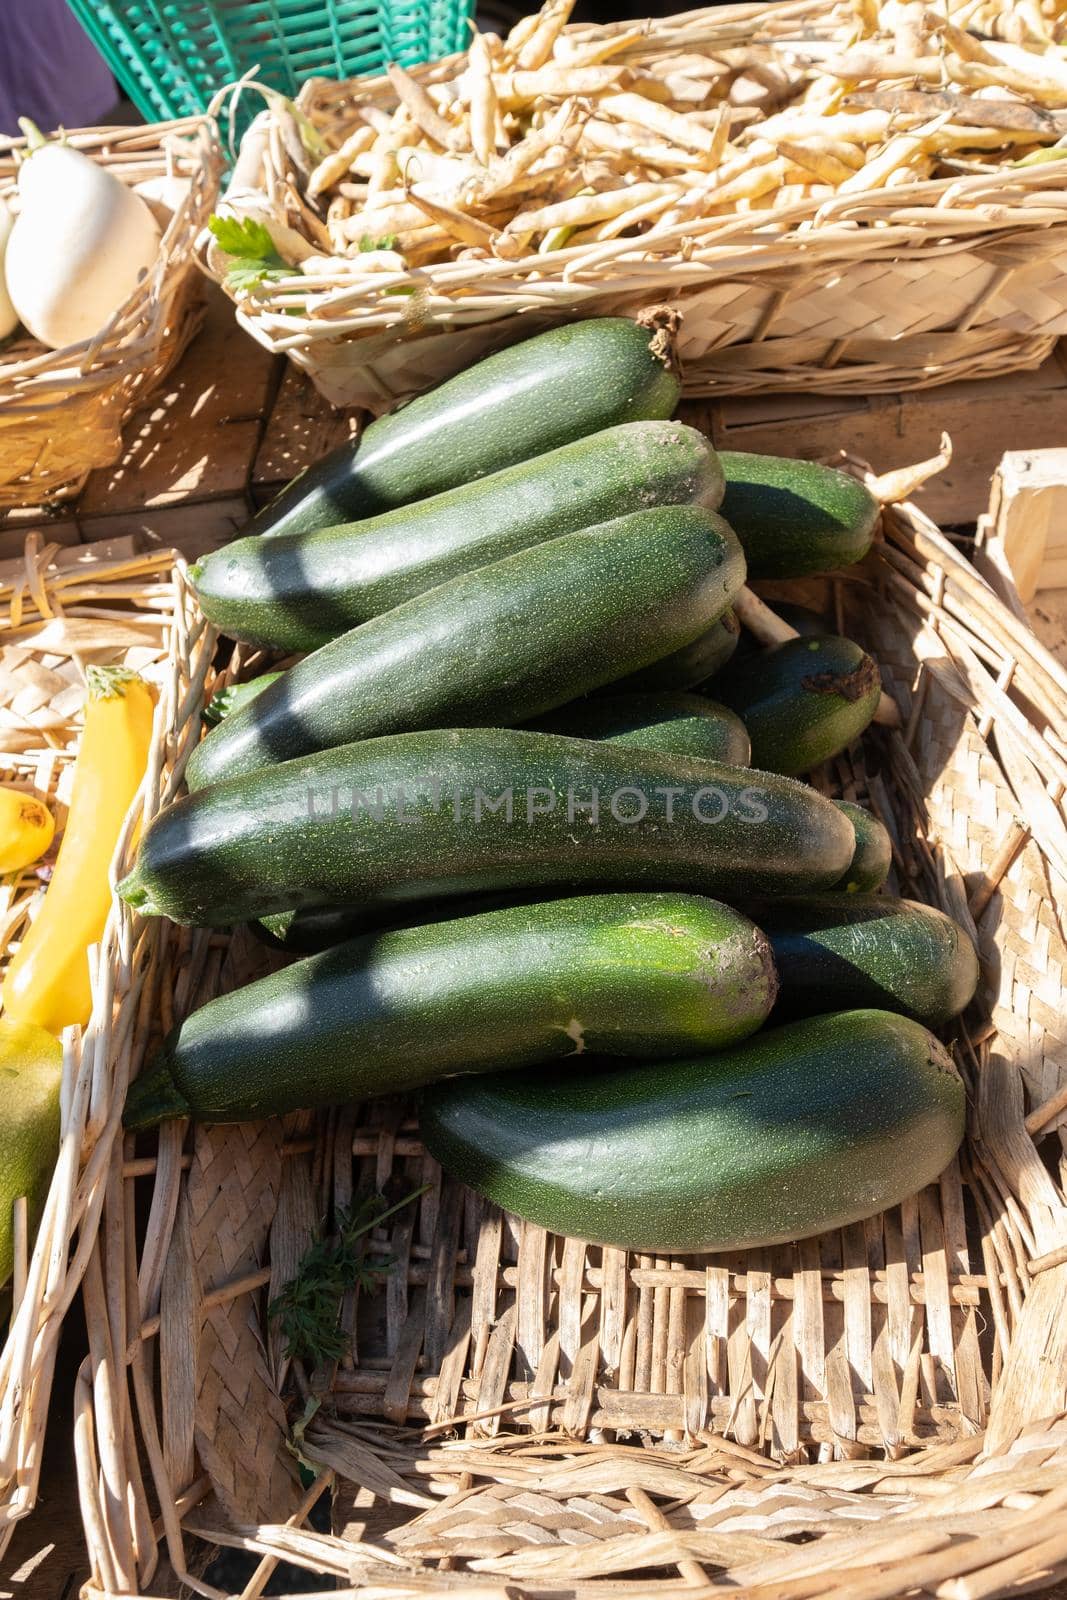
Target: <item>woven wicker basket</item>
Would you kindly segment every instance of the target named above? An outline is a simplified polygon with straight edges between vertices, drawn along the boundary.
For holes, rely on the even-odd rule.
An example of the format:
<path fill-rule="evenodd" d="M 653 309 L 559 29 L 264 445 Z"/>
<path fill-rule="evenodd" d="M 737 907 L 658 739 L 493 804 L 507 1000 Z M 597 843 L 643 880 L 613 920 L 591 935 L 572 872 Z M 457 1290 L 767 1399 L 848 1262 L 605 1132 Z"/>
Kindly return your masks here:
<path fill-rule="evenodd" d="M 490 350 L 577 315 L 628 314 L 658 298 L 685 312 L 680 348 L 686 392 L 695 395 L 780 391 L 791 386 L 837 393 L 890 391 L 1038 365 L 1067 327 L 1067 164 L 1055 164 L 908 184 L 833 200 L 799 202 L 776 214 L 773 232 L 766 213 L 727 215 L 677 226 L 650 248 L 641 237 L 575 246 L 518 260 L 462 259 L 395 271 L 361 269 L 356 256 L 336 276 L 292 274 L 239 299 L 237 319 L 263 346 L 289 355 L 333 404 L 381 411 L 466 367 Z M 613 62 L 655 69 L 657 59 L 780 35 L 814 37 L 832 8 L 822 0 L 780 5 L 713 8 L 651 23 L 647 38 L 612 57 Z M 232 201 L 234 211 L 270 216 L 304 237 L 307 253 L 329 249 L 300 191 L 283 109 L 268 114 L 269 137 L 257 133 Z M 397 102 L 388 79 L 336 82 L 309 80 L 297 103 L 335 145 L 352 131 L 355 101 L 392 109 Z M 413 72 L 424 84 L 452 77 L 463 57 Z M 225 284 L 225 259 L 213 245 L 205 253 L 206 267 Z M 573 28 L 576 42 L 599 30 Z"/>
<path fill-rule="evenodd" d="M 27 542 L 25 560 L 0 567 L 0 780 L 38 795 L 52 807 L 61 836 L 80 733 L 87 665 L 119 662 L 132 667 L 160 689 L 152 760 L 146 780 L 144 808 L 136 802 L 130 816 L 152 812 L 167 765 L 167 737 L 179 714 L 173 644 L 176 591 L 171 552 L 135 555 L 130 540 L 61 552 L 33 535 Z M 102 1211 L 117 1113 L 111 1006 L 113 996 L 129 1001 L 129 956 L 120 926 L 112 919 L 97 954 L 98 981 L 93 1016 L 80 1041 L 72 1028 L 66 1036 L 61 1153 L 32 1255 L 23 1239 L 16 1264 L 12 1321 L 0 1350 L 0 1556 L 16 1522 L 31 1510 L 37 1495 L 53 1368 L 64 1316 L 76 1294 Z M 0 975 L 41 902 L 42 879 L 33 867 L 0 882 Z"/>
<path fill-rule="evenodd" d="M 69 132 L 66 139 L 132 186 L 159 177 L 188 181 L 174 185 L 170 204 L 157 211 L 164 228 L 158 259 L 108 326 L 92 340 L 51 352 L 22 332 L 0 354 L 0 506 L 33 505 L 77 492 L 92 469 L 112 463 L 120 455 L 122 422 L 175 363 L 199 325 L 201 313 L 193 251 L 197 236 L 214 208 L 222 168 L 215 122 L 203 116 L 144 127 L 104 127 Z M 0 196 L 17 204 L 15 153 L 25 141 L 0 140 Z"/>
<path fill-rule="evenodd" d="M 953 1600 L 998 1594 L 1067 1562 L 1067 1532 L 1052 1514 L 1067 1505 L 1067 1215 L 1060 1162 L 1067 1106 L 1061 978 L 1066 959 L 1067 833 L 1060 801 L 1067 778 L 1067 676 L 939 531 L 910 503 L 885 511 L 885 540 L 860 572 L 804 595 L 873 647 L 904 716 L 900 731 L 874 730 L 825 776 L 828 786 L 871 803 L 893 831 L 898 888 L 948 910 L 976 934 L 984 965 L 984 990 L 958 1031 L 957 1054 L 970 1094 L 969 1138 L 939 1183 L 880 1217 L 798 1245 L 717 1257 L 653 1258 L 558 1238 L 502 1214 L 442 1174 L 424 1152 L 406 1106 L 390 1103 L 227 1128 L 168 1124 L 155 1147 L 115 1147 L 105 1217 L 85 1283 L 92 1352 L 79 1381 L 76 1436 L 94 1598 L 171 1592 L 155 1544 L 197 1594 L 219 1595 L 202 1577 L 214 1546 L 233 1546 L 262 1558 L 241 1594 L 257 1597 L 280 1559 L 308 1569 L 310 1587 L 393 1600 L 430 1593 L 469 1597 L 669 1597 L 682 1591 L 781 1600 L 829 1594 L 863 1600 L 920 1590 Z M 376 1234 L 376 1247 L 393 1260 L 383 1289 L 345 1304 L 351 1357 L 314 1375 L 288 1360 L 266 1309 L 330 1214 L 378 1191 L 397 1201 L 430 1186 Z M 267 958 L 249 939 L 129 919 L 120 934 L 144 982 L 117 1006 L 117 1080 L 142 1059 L 155 1031 L 258 970 Z M 192 630 L 182 681 L 203 682 L 208 639 Z M 197 695 L 188 694 L 183 740 L 196 737 Z M 297 1480 L 296 1459 L 319 1475 L 309 1490 Z M 317 1507 L 333 1489 L 333 1534 Z"/>

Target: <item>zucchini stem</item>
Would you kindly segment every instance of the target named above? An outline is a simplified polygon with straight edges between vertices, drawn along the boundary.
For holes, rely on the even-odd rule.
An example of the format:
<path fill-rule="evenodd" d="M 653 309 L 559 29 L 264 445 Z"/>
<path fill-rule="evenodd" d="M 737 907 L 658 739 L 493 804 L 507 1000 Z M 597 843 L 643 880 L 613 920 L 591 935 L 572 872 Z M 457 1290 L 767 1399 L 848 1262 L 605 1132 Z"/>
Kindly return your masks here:
<path fill-rule="evenodd" d="M 681 315 L 670 305 L 660 304 L 644 309 L 636 318 L 637 324 L 651 334 L 649 347 L 653 355 L 660 360 L 669 372 L 680 377 L 681 369 L 677 351 L 677 336 L 682 323 Z"/>
<path fill-rule="evenodd" d="M 162 1122 L 190 1116 L 190 1106 L 175 1082 L 166 1058 L 158 1060 L 130 1086 L 123 1112 L 123 1124 L 131 1132 L 156 1126 Z"/>
<path fill-rule="evenodd" d="M 86 668 L 86 679 L 90 699 L 97 700 L 125 697 L 125 685 L 139 680 L 139 675 L 130 669 L 120 666 L 103 666 L 92 664 Z"/>

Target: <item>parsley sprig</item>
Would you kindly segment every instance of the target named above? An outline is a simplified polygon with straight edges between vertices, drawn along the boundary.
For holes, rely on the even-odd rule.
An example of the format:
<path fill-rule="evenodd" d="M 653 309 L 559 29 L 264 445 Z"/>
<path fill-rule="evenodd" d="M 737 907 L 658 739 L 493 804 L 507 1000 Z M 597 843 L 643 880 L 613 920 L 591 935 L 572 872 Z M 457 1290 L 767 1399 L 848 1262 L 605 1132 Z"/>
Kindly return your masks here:
<path fill-rule="evenodd" d="M 269 1307 L 269 1318 L 277 1320 L 286 1342 L 286 1357 L 319 1366 L 340 1360 L 348 1350 L 348 1336 L 338 1323 L 343 1296 L 354 1289 L 371 1290 L 388 1273 L 394 1259 L 367 1253 L 359 1242 L 383 1221 L 416 1200 L 429 1189 L 428 1183 L 387 1209 L 382 1195 L 368 1196 L 355 1211 L 338 1213 L 336 1236 L 315 1242 L 302 1257 L 294 1276 Z"/>
<path fill-rule="evenodd" d="M 214 215 L 208 221 L 209 229 L 223 251 L 233 259 L 227 273 L 227 284 L 235 290 L 250 292 L 265 282 L 293 275 L 294 269 L 287 264 L 276 249 L 267 226 L 251 218 L 237 218 Z"/>

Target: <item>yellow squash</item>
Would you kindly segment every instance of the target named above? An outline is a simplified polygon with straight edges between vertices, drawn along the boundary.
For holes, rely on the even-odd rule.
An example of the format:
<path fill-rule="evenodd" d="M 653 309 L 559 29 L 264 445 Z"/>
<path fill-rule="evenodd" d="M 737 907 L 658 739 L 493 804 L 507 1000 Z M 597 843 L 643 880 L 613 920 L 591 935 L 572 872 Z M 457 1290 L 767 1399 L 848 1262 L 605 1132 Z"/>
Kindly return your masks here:
<path fill-rule="evenodd" d="M 69 814 L 54 871 L 42 907 L 8 969 L 2 992 L 3 1013 L 11 1020 L 33 1023 L 57 1034 L 67 1025 L 87 1023 L 91 1009 L 88 949 L 102 937 L 110 905 L 109 866 L 126 815 L 145 771 L 150 745 L 154 703 L 149 689 L 139 677 L 121 668 L 91 668 L 82 742 L 76 762 Z"/>
<path fill-rule="evenodd" d="M 0 874 L 18 872 L 40 858 L 51 844 L 54 832 L 54 818 L 46 806 L 34 796 L 8 786 L 0 786 Z"/>
<path fill-rule="evenodd" d="M 60 1123 L 60 1098 L 63 1058 L 59 1041 L 39 1027 L 0 1019 L 0 1250 L 0 1287 L 10 1278 L 14 1267 L 14 1222 L 16 1201 L 25 1196 L 29 1205 L 30 1245 L 38 1221 L 58 1154 Z"/>

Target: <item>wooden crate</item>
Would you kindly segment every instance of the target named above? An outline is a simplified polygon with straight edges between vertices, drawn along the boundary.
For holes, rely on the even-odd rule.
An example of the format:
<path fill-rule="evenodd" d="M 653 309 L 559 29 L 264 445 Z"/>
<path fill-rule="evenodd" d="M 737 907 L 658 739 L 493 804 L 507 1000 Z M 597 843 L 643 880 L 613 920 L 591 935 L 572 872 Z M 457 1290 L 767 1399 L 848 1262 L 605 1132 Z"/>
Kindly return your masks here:
<path fill-rule="evenodd" d="M 1028 623 L 1043 644 L 1062 661 L 1067 661 L 1067 448 L 1006 451 L 994 475 L 988 510 L 978 517 L 975 563 L 1019 618 Z"/>

